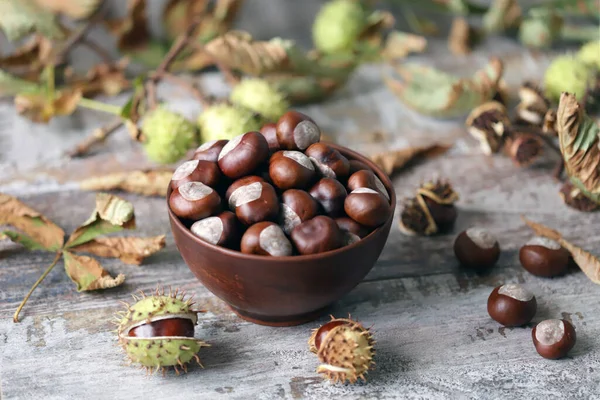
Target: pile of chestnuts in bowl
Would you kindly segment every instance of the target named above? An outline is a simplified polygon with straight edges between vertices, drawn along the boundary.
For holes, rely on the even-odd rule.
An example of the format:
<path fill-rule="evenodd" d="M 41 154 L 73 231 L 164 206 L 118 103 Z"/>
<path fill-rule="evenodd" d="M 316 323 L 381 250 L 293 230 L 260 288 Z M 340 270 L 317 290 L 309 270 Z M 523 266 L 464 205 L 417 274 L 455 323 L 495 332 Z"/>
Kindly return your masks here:
<path fill-rule="evenodd" d="M 306 322 L 319 316 L 325 308 L 355 287 L 372 268 L 379 256 L 388 237 L 397 199 L 390 180 L 378 167 L 365 157 L 346 148 L 320 141 L 321 131 L 310 117 L 295 111 L 289 111 L 276 122 L 264 125 L 260 132 L 248 132 L 229 140 L 221 140 L 205 143 L 196 150 L 192 159 L 181 164 L 173 174 L 167 196 L 170 221 L 176 245 L 189 268 L 210 291 L 228 303 L 238 315 L 253 322 L 275 326 L 286 326 Z"/>

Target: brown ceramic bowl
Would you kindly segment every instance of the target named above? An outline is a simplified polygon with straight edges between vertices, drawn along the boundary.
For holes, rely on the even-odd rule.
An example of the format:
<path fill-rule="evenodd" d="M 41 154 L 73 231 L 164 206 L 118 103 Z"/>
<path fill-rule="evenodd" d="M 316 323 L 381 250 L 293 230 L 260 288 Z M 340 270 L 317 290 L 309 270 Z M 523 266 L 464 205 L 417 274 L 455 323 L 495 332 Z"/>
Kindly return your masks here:
<path fill-rule="evenodd" d="M 314 255 L 279 257 L 271 257 L 246 254 L 210 244 L 196 237 L 169 209 L 169 218 L 176 245 L 189 268 L 205 287 L 228 304 L 242 318 L 255 323 L 273 326 L 288 326 L 300 324 L 317 318 L 327 306 L 339 299 L 355 287 L 374 266 L 387 240 L 394 214 L 380 227 L 358 242 L 339 249 Z M 360 160 L 369 166 L 382 181 L 390 194 L 392 212 L 395 208 L 396 198 L 390 179 L 371 161 L 355 152 L 343 147 L 331 145 L 349 159 Z M 171 192 L 169 188 L 167 199 Z"/>

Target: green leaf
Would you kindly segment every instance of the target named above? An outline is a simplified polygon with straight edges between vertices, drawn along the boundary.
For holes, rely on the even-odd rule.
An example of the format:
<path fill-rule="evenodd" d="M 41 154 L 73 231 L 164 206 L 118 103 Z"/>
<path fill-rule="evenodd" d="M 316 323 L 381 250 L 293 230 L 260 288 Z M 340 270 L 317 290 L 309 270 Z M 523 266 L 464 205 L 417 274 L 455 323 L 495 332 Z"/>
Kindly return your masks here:
<path fill-rule="evenodd" d="M 121 274 L 114 278 L 102 267 L 98 261 L 90 257 L 77 255 L 71 253 L 67 251 L 63 251 L 65 270 L 70 279 L 77 284 L 77 291 L 88 291 L 115 287 L 120 285 L 125 281 L 125 276 Z"/>
<path fill-rule="evenodd" d="M 583 115 L 583 119 L 579 127 L 577 137 L 573 145 L 574 149 L 579 150 L 586 151 L 596 144 L 596 146 L 600 136 L 600 127 L 593 119 L 586 115 Z"/>
<path fill-rule="evenodd" d="M 72 233 L 67 242 L 64 248 L 70 248 L 87 242 L 100 235 L 112 233 L 120 231 L 124 229 L 131 229 L 135 228 L 135 220 L 133 207 L 131 203 L 116 196 L 104 193 L 99 193 L 96 197 L 96 208 L 88 220 L 86 221 Z"/>
<path fill-rule="evenodd" d="M 395 68 L 399 78 L 391 77 L 386 77 L 385 82 L 392 92 L 410 108 L 420 113 L 436 117 L 449 118 L 464 115 L 477 106 L 491 99 L 497 91 L 498 82 L 502 75 L 503 67 L 499 59 L 493 58 L 485 68 L 477 72 L 473 78 L 469 79 L 456 77 L 431 67 L 412 64 L 400 65 Z"/>
<path fill-rule="evenodd" d="M 16 243 L 18 243 L 30 250 L 48 250 L 45 246 L 39 243 L 31 237 L 25 234 L 20 233 L 12 231 L 5 231 L 0 233 L 0 240 L 4 236 Z"/>
<path fill-rule="evenodd" d="M 33 92 L 40 91 L 40 86 L 32 82 L 21 79 L 4 71 L 0 70 L 0 96 L 12 96 L 20 93 L 29 92 Z"/>
<path fill-rule="evenodd" d="M 8 39 L 11 41 L 17 40 L 30 33 L 39 33 L 49 38 L 56 39 L 64 38 L 64 33 L 57 21 L 55 15 L 46 11 L 42 8 L 33 0 L 0 0 L 0 27 L 5 33 Z"/>

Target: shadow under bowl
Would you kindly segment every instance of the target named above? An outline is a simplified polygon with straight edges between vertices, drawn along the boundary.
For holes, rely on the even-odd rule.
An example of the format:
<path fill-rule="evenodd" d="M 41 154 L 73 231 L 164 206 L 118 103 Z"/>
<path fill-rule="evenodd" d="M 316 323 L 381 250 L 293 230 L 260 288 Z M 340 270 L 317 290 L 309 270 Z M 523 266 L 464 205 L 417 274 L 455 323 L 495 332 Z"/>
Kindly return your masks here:
<path fill-rule="evenodd" d="M 327 306 L 339 299 L 358 285 L 375 264 L 381 253 L 389 235 L 396 203 L 396 197 L 391 181 L 385 173 L 367 158 L 345 147 L 329 144 L 349 159 L 359 160 L 368 165 L 382 181 L 390 196 L 392 212 L 386 222 L 360 241 L 348 246 L 321 254 L 280 257 L 274 257 L 246 254 L 208 243 L 195 236 L 168 207 L 169 218 L 176 245 L 188 267 L 206 288 L 229 305 L 240 317 L 254 323 L 272 326 L 289 326 L 301 324 L 318 318 Z M 171 192 L 169 188 L 167 200 Z"/>

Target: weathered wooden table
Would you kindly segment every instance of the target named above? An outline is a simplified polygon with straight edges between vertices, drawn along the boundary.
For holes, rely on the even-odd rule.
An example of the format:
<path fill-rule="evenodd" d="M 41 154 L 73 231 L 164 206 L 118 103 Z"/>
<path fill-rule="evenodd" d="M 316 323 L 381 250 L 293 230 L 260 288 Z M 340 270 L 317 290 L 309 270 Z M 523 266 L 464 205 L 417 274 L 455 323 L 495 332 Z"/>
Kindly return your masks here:
<path fill-rule="evenodd" d="M 338 317 L 349 314 L 374 328 L 377 344 L 376 369 L 368 374 L 369 382 L 355 385 L 331 385 L 314 372 L 318 362 L 306 345 L 310 330 L 329 318 L 290 328 L 272 328 L 250 324 L 236 317 L 223 302 L 207 291 L 192 275 L 177 252 L 169 231 L 164 199 L 124 194 L 135 206 L 140 235 L 167 234 L 167 247 L 140 267 L 122 265 L 118 260 L 103 260 L 103 265 L 113 273 L 122 272 L 128 276 L 123 287 L 96 293 L 78 293 L 59 265 L 32 296 L 22 315 L 22 323 L 14 324 L 10 318 L 23 296 L 52 259 L 52 254 L 27 252 L 14 245 L 3 243 L 0 248 L 0 347 L 1 395 L 2 399 L 135 399 L 139 398 L 274 399 L 510 398 L 529 399 L 572 398 L 583 399 L 600 398 L 600 324 L 598 307 L 600 290 L 578 271 L 558 279 L 535 278 L 519 266 L 517 250 L 532 235 L 520 220 L 521 213 L 561 230 L 569 239 L 598 254 L 600 247 L 600 214 L 583 214 L 565 208 L 557 193 L 559 185 L 548 173 L 556 160 L 552 154 L 529 169 L 517 169 L 506 157 L 483 157 L 459 121 L 439 121 L 423 118 L 406 109 L 380 84 L 380 67 L 365 67 L 351 80 L 350 85 L 325 104 L 303 108 L 341 143 L 367 153 L 388 146 L 400 147 L 437 141 L 457 143 L 449 154 L 401 172 L 394 180 L 399 198 L 409 195 L 421 180 L 437 175 L 450 178 L 461 196 L 456 233 L 472 225 L 483 225 L 497 234 L 503 251 L 499 264 L 488 275 L 479 276 L 459 268 L 452 252 L 453 234 L 430 238 L 406 238 L 394 227 L 379 261 L 362 283 L 329 310 Z M 87 218 L 94 202 L 94 194 L 78 191 L 76 181 L 90 175 L 148 166 L 139 146 L 129 142 L 125 133 L 116 134 L 103 149 L 86 159 L 66 160 L 59 156 L 83 135 L 103 120 L 101 115 L 83 112 L 70 119 L 52 122 L 49 126 L 34 125 L 14 115 L 12 104 L 0 103 L 0 191 L 15 195 L 70 231 Z M 192 368 L 188 374 L 145 377 L 143 371 L 127 366 L 108 320 L 133 291 L 153 289 L 157 283 L 181 287 L 195 295 L 200 307 L 209 311 L 201 316 L 196 335 L 213 345 L 200 353 L 206 369 Z M 512 282 L 523 283 L 536 294 L 539 308 L 535 321 L 550 318 L 566 318 L 577 328 L 578 344 L 566 359 L 551 362 L 538 356 L 531 342 L 531 327 L 504 329 L 487 316 L 486 300 L 494 285 Z M 550 56 L 526 52 L 510 41 L 492 40 L 464 59 L 447 58 L 444 43 L 433 43 L 429 52 L 437 54 L 438 66 L 466 74 L 483 64 L 492 48 L 505 59 L 508 84 L 514 88 L 525 78 L 539 78 Z M 198 114 L 198 106 L 177 89 L 166 87 L 162 93 L 190 116 Z M 226 93 L 219 77 L 207 76 L 204 83 L 216 94 Z M 365 133 L 377 128 L 388 134 L 383 143 L 368 143 Z"/>

